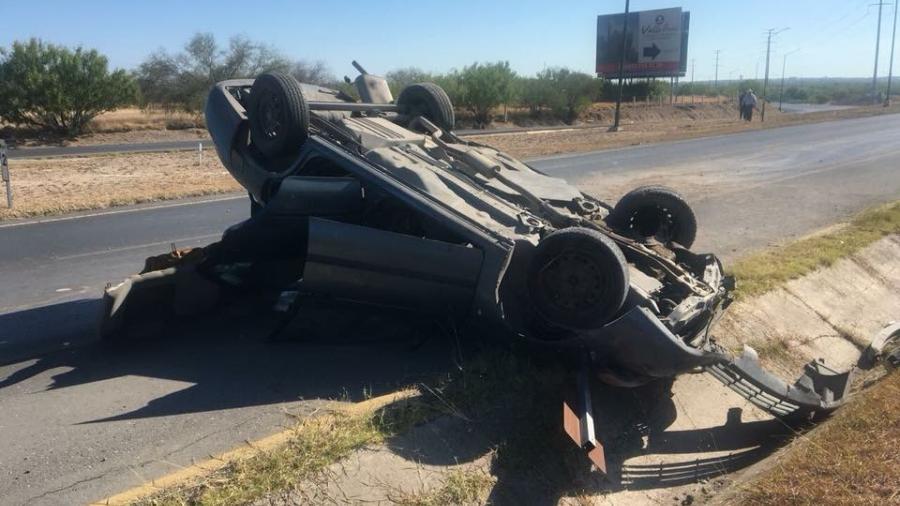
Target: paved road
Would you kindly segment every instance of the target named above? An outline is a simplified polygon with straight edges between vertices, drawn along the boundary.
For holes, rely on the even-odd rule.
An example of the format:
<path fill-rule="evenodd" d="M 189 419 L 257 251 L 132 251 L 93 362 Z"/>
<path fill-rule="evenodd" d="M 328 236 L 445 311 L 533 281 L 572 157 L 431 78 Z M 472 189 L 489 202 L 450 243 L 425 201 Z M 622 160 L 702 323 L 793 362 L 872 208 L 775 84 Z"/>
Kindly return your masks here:
<path fill-rule="evenodd" d="M 342 396 L 357 399 L 367 390 L 376 394 L 415 380 L 430 369 L 446 364 L 450 356 L 447 341 L 435 338 L 423 344 L 385 338 L 362 342 L 348 331 L 302 343 L 270 343 L 263 340 L 272 323 L 252 320 L 238 308 L 221 318 L 215 328 L 199 320 L 164 339 L 147 341 L 122 349 L 107 349 L 93 342 L 98 293 L 108 280 L 117 280 L 139 269 L 145 256 L 165 250 L 171 242 L 183 247 L 211 241 L 228 225 L 247 216 L 246 200 L 237 197 L 149 206 L 0 227 L 0 365 L 0 494 L 4 503 L 71 504 L 99 498 L 270 432 L 289 421 L 285 413 L 304 414 L 316 406 L 314 399 Z M 684 181 L 697 179 L 697 170 L 718 184 L 687 186 L 703 229 L 697 247 L 723 253 L 726 259 L 766 244 L 810 232 L 871 204 L 900 198 L 900 148 L 895 141 L 900 133 L 900 116 L 879 117 L 750 132 L 728 136 L 593 153 L 561 156 L 533 162 L 551 174 L 592 185 L 662 172 Z"/>

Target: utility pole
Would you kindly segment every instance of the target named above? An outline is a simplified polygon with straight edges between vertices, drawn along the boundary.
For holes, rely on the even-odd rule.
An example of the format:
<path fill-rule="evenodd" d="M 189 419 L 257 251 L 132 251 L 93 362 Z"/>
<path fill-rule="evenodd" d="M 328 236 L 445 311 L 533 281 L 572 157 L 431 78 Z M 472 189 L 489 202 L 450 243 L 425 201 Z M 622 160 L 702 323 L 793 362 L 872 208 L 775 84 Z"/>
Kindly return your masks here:
<path fill-rule="evenodd" d="M 768 30 L 766 59 L 762 101 L 762 106 L 760 111 L 761 121 L 762 123 L 765 119 L 765 115 L 767 98 L 767 88 L 769 77 L 770 61 L 771 45 L 772 37 L 784 31 L 790 29 L 786 27 L 780 30 L 772 29 Z"/>
<path fill-rule="evenodd" d="M 881 1 L 877 4 L 871 4 L 879 6 L 878 7 L 877 28 L 876 33 L 875 60 L 874 65 L 872 89 L 872 98 L 874 104 L 878 102 L 877 86 L 878 66 L 880 43 L 880 38 L 882 19 L 882 14 L 883 6 L 888 3 Z"/>
<path fill-rule="evenodd" d="M 795 49 L 795 50 L 784 54 L 783 59 L 783 66 L 781 78 L 781 82 L 779 98 L 779 111 L 783 112 L 783 107 L 784 85 L 785 78 L 786 62 L 787 56 L 794 53 L 800 49 Z"/>
<path fill-rule="evenodd" d="M 691 63 L 691 101 L 692 105 L 694 102 L 694 98 L 696 94 L 696 89 L 694 88 L 695 68 L 695 59 L 692 58 Z"/>
<path fill-rule="evenodd" d="M 884 102 L 884 106 L 887 107 L 891 105 L 891 93 L 892 75 L 896 34 L 898 14 L 898 7 L 900 3 L 900 0 L 895 0 L 894 7 L 893 32 L 891 42 L 891 50 L 890 54 L 889 71 L 887 86 L 886 97 Z"/>
<path fill-rule="evenodd" d="M 716 59 L 715 62 L 715 71 L 714 84 L 714 88 L 716 95 L 716 101 L 718 104 L 718 81 L 719 59 L 721 50 L 717 49 L 715 52 Z"/>
<path fill-rule="evenodd" d="M 618 88 L 616 105 L 614 119 L 614 124 L 610 130 L 616 132 L 620 130 L 620 108 L 623 95 L 624 77 L 624 64 L 626 57 L 626 53 L 627 47 L 626 43 L 627 37 L 627 29 L 630 0 L 626 0 L 625 5 L 625 12 L 623 18 L 622 41 L 621 52 L 618 73 Z"/>

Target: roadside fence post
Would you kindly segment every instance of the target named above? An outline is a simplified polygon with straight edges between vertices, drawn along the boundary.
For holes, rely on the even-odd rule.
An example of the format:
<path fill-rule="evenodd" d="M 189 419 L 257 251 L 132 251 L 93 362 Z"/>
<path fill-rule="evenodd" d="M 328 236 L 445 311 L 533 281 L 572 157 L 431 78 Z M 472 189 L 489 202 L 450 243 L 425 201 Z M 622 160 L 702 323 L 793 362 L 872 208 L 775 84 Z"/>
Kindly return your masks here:
<path fill-rule="evenodd" d="M 203 164 L 203 146 L 202 142 L 198 142 L 198 149 L 199 161 L 198 165 L 202 166 Z"/>
<path fill-rule="evenodd" d="M 0 178 L 5 183 L 7 203 L 8 208 L 13 208 L 13 200 L 10 176 L 8 165 L 7 146 L 5 140 L 0 139 Z"/>

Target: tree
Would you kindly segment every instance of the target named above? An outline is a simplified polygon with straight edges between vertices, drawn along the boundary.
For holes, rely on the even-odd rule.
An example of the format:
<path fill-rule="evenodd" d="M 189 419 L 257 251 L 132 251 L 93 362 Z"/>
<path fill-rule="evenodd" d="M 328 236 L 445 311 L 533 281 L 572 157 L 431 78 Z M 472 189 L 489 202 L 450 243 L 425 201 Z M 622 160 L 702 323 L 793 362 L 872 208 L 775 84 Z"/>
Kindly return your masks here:
<path fill-rule="evenodd" d="M 574 72 L 565 68 L 543 70 L 545 80 L 552 82 L 552 88 L 555 92 L 551 98 L 550 105 L 557 116 L 567 123 L 575 122 L 593 102 L 599 99 L 602 94 L 602 81 L 590 75 L 578 72 Z"/>
<path fill-rule="evenodd" d="M 536 77 L 528 78 L 523 78 L 520 84 L 520 96 L 521 104 L 528 107 L 530 114 L 534 117 L 538 117 L 544 108 L 550 107 L 555 93 L 552 83 L 545 72 L 540 72 Z"/>
<path fill-rule="evenodd" d="M 310 62 L 303 60 L 298 60 L 291 66 L 291 75 L 296 78 L 299 82 L 321 85 L 326 85 L 333 84 L 336 80 L 325 62 L 321 61 Z"/>
<path fill-rule="evenodd" d="M 152 54 L 138 68 L 136 75 L 144 105 L 159 105 L 165 108 L 179 108 L 191 112 L 201 111 L 209 90 L 216 82 L 228 79 L 253 77 L 263 72 L 275 70 L 285 72 L 307 72 L 311 67 L 301 61 L 293 64 L 270 46 L 252 41 L 242 36 L 231 37 L 227 48 L 221 48 L 211 33 L 197 33 L 189 40 L 180 54 L 170 54 L 162 50 Z"/>
<path fill-rule="evenodd" d="M 30 125 L 68 135 L 80 134 L 89 122 L 99 114 L 133 102 L 136 97 L 136 87 L 131 77 L 122 70 L 109 71 L 107 58 L 96 51 L 77 47 L 73 50 L 65 47 L 48 44 L 33 38 L 26 43 L 15 41 L 9 50 L 0 50 L 0 117 L 11 123 Z"/>
<path fill-rule="evenodd" d="M 514 98 L 516 74 L 510 68 L 508 62 L 499 62 L 488 64 L 480 64 L 476 62 L 472 65 L 464 68 L 457 76 L 457 80 L 459 87 L 459 103 L 473 114 L 476 126 L 483 128 L 491 122 L 493 109 L 501 104 L 510 102 Z"/>
<path fill-rule="evenodd" d="M 436 77 L 416 67 L 407 67 L 394 70 L 387 73 L 385 77 L 387 80 L 392 93 L 396 97 L 406 87 L 411 84 L 425 82 L 434 82 Z"/>

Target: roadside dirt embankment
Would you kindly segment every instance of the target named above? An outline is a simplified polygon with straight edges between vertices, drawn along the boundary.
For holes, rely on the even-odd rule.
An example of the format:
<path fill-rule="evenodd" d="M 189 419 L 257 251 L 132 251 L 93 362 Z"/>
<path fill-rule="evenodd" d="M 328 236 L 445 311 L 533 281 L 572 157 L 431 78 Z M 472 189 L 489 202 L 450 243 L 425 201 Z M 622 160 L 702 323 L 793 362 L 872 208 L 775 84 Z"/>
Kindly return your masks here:
<path fill-rule="evenodd" d="M 766 364 L 786 374 L 797 373 L 804 363 L 820 358 L 833 369 L 843 370 L 855 363 L 860 351 L 867 346 L 873 335 L 891 321 L 900 320 L 900 235 L 890 235 L 825 269 L 821 269 L 757 297 L 733 304 L 719 323 L 716 333 L 725 345 L 737 350 L 743 343 L 753 346 Z"/>

